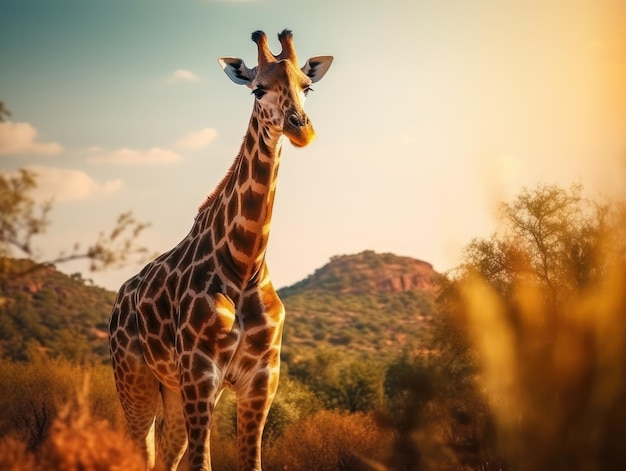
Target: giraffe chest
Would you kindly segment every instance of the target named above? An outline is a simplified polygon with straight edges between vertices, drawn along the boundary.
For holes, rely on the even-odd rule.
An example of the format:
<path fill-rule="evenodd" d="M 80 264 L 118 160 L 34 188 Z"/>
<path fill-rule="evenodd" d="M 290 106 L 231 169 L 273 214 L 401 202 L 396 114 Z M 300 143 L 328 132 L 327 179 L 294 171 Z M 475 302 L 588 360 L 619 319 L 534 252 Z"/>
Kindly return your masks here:
<path fill-rule="evenodd" d="M 255 293 L 239 296 L 237 306 L 230 296 L 220 292 L 210 293 L 189 292 L 181 298 L 178 305 L 163 299 L 158 303 L 146 300 L 140 304 L 138 319 L 141 346 L 147 363 L 159 381 L 174 390 L 179 389 L 181 373 L 198 368 L 198 363 L 206 367 L 207 362 L 218 371 L 220 382 L 234 385 L 256 368 L 277 364 L 279 359 L 283 317 L 282 304 L 272 289 L 272 293 Z"/>

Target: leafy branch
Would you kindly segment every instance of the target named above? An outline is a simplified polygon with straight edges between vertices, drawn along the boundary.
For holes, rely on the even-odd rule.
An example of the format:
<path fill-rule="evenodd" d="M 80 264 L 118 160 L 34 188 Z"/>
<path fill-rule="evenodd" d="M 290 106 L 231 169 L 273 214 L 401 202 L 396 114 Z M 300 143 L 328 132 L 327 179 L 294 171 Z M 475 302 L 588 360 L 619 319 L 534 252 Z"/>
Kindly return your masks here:
<path fill-rule="evenodd" d="M 52 205 L 51 200 L 37 205 L 31 193 L 37 186 L 36 174 L 28 170 L 20 169 L 17 173 L 12 175 L 0 172 L 0 258 L 0 278 L 21 276 L 48 265 L 84 259 L 88 260 L 90 271 L 99 271 L 111 268 L 119 268 L 134 262 L 140 263 L 149 257 L 148 249 L 137 244 L 138 237 L 150 225 L 136 220 L 130 211 L 120 214 L 111 232 L 101 232 L 96 240 L 83 249 L 77 242 L 69 252 L 62 252 L 52 260 L 40 261 L 32 241 L 37 236 L 45 233 L 50 224 L 49 215 Z M 11 259 L 17 256 L 35 260 L 34 264 L 27 265 L 14 263 Z"/>

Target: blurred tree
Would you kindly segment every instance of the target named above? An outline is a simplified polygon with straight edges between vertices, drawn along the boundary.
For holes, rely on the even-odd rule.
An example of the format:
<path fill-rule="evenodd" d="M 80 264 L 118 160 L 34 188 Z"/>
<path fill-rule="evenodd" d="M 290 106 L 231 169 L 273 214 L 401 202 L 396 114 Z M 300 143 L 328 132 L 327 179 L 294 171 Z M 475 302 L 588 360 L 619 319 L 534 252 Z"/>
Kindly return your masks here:
<path fill-rule="evenodd" d="M 4 122 L 5 121 L 5 117 L 10 117 L 11 115 L 10 111 L 7 109 L 4 103 L 5 102 L 0 101 L 0 122 Z"/>
<path fill-rule="evenodd" d="M 567 190 L 551 185 L 541 185 L 532 190 L 524 189 L 512 203 L 503 203 L 500 208 L 503 224 L 502 232 L 491 235 L 491 239 L 475 239 L 465 249 L 465 262 L 461 267 L 461 273 L 477 272 L 501 294 L 510 297 L 516 280 L 522 277 L 546 293 L 553 308 L 572 292 L 597 280 L 603 273 L 602 266 L 595 263 L 600 240 L 614 224 L 616 210 L 620 212 L 620 204 L 611 203 L 599 203 L 583 198 L 581 185 L 574 185 Z"/>
<path fill-rule="evenodd" d="M 451 442 L 461 464 L 484 468 L 480 463 L 508 463 L 516 469 L 579 469 L 571 463 L 585 463 L 585 469 L 622 469 L 624 459 L 616 459 L 621 428 L 616 425 L 626 412 L 626 376 L 623 359 L 626 348 L 626 316 L 623 287 L 626 271 L 626 212 L 622 202 L 588 200 L 582 197 L 582 186 L 575 185 L 566 190 L 552 185 L 541 185 L 532 190 L 525 189 L 511 202 L 501 204 L 502 228 L 489 239 L 475 239 L 466 248 L 464 262 L 443 284 L 438 302 L 439 314 L 434 319 L 430 349 L 434 354 L 439 378 L 448 378 L 447 383 L 437 381 L 435 396 L 446 398 L 456 423 Z M 456 436 L 462 424 L 469 432 L 476 452 L 470 457 Z"/>
<path fill-rule="evenodd" d="M 136 257 L 136 263 L 144 260 L 148 253 L 147 249 L 137 244 L 137 236 L 150 225 L 136 221 L 131 212 L 122 213 L 109 233 L 101 232 L 95 242 L 85 248 L 76 243 L 69 251 L 59 253 L 57 257 L 44 261 L 37 260 L 38 256 L 32 241 L 34 237 L 44 234 L 50 223 L 48 216 L 52 205 L 50 201 L 37 205 L 31 193 L 37 187 L 37 176 L 29 170 L 21 169 L 15 174 L 0 172 L 0 282 L 8 277 L 19 276 L 37 269 L 47 264 L 56 264 L 79 259 L 89 259 L 91 272 L 112 267 L 120 267 L 130 262 L 132 257 Z M 14 257 L 24 257 L 34 260 L 38 262 L 24 269 L 24 265 L 14 263 Z"/>

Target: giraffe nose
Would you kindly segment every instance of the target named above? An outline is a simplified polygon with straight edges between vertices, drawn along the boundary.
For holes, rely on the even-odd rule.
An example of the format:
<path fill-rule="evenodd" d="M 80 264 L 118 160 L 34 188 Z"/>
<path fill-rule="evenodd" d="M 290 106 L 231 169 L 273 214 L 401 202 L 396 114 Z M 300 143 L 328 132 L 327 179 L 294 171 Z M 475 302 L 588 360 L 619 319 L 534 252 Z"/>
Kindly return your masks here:
<path fill-rule="evenodd" d="M 307 126 L 309 121 L 308 118 L 305 114 L 300 115 L 297 111 L 290 111 L 287 116 L 287 120 L 288 124 L 294 128 L 300 128 L 304 126 Z"/>
<path fill-rule="evenodd" d="M 289 139 L 292 144 L 298 147 L 302 147 L 307 145 L 312 141 L 315 136 L 315 132 L 309 119 L 305 113 L 294 108 L 290 108 L 285 114 L 283 132 Z"/>

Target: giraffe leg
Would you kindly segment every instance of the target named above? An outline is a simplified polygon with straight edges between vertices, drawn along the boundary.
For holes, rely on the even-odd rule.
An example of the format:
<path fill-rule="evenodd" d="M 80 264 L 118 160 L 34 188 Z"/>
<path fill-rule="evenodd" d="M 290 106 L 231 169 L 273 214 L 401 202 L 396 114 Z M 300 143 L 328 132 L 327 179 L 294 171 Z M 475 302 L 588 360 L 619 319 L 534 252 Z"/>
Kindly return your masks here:
<path fill-rule="evenodd" d="M 155 420 L 159 396 L 159 383 L 150 370 L 143 357 L 139 343 L 134 313 L 128 313 L 116 308 L 112 313 L 110 325 L 110 348 L 116 386 L 118 394 L 128 425 L 131 437 L 146 460 L 149 469 L 153 469 L 155 465 Z"/>
<path fill-rule="evenodd" d="M 177 333 L 176 344 L 180 377 L 180 388 L 183 401 L 183 407 L 188 439 L 189 468 L 193 471 L 210 471 L 210 429 L 215 405 L 223 389 L 222 383 L 224 378 L 222 367 L 229 364 L 236 349 L 239 339 L 239 325 L 235 321 L 235 308 L 232 301 L 220 292 L 206 297 L 190 298 L 188 308 L 182 307 L 188 303 L 186 299 L 181 299 L 181 318 L 188 319 L 180 325 Z"/>
<path fill-rule="evenodd" d="M 159 384 L 150 371 L 145 363 L 141 364 L 127 360 L 126 364 L 137 363 L 124 378 L 132 375 L 133 381 L 128 383 L 125 379 L 121 381 L 116 373 L 115 378 L 119 396 L 129 428 L 131 437 L 145 458 L 149 469 L 153 469 L 155 465 L 155 421 L 159 396 Z"/>
<path fill-rule="evenodd" d="M 238 469 L 242 471 L 261 471 L 261 446 L 263 432 L 269 410 L 275 395 L 278 383 L 278 371 L 264 368 L 255 373 L 249 385 L 237 391 L 237 424 L 238 446 Z"/>
<path fill-rule="evenodd" d="M 181 395 L 163 386 L 161 393 L 163 404 L 164 417 L 163 428 L 159 441 L 158 453 L 157 458 L 163 468 L 168 471 L 182 471 L 188 469 L 188 463 L 183 456 L 187 447 L 187 436 L 184 418 Z"/>
<path fill-rule="evenodd" d="M 214 408 L 219 393 L 218 389 L 219 377 L 216 365 L 204 357 L 191 360 L 195 366 L 193 370 L 203 371 L 202 379 L 194 378 L 186 371 L 181 376 L 181 389 L 183 400 L 183 410 L 187 429 L 188 443 L 189 469 L 193 471 L 211 471 L 210 452 L 210 430 Z"/>

